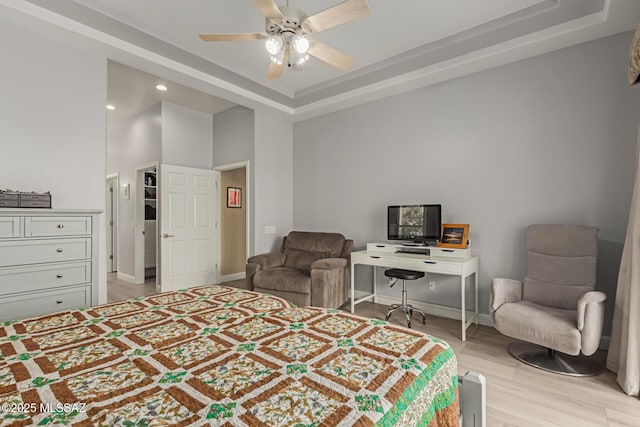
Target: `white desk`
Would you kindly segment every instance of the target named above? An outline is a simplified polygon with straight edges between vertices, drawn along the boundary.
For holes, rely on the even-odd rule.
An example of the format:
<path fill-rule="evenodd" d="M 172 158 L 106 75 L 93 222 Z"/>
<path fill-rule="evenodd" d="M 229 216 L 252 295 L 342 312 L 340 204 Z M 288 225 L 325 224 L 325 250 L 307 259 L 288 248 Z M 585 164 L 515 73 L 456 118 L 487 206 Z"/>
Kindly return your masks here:
<path fill-rule="evenodd" d="M 413 253 L 390 252 L 395 245 L 369 244 L 369 248 L 380 248 L 380 250 L 357 251 L 351 254 L 351 312 L 354 312 L 355 304 L 375 298 L 377 290 L 376 267 L 393 268 L 398 268 L 436 274 L 460 276 L 461 301 L 461 335 L 462 341 L 466 341 L 466 329 L 474 322 L 478 325 L 478 258 L 471 256 L 467 258 L 462 258 L 431 256 Z M 357 264 L 374 266 L 373 285 L 373 293 L 358 299 L 355 298 L 355 268 Z M 473 273 L 475 277 L 474 283 L 475 293 L 475 310 L 467 321 L 467 314 L 465 296 L 466 278 Z M 443 254 L 442 248 L 434 248 L 433 253 Z"/>

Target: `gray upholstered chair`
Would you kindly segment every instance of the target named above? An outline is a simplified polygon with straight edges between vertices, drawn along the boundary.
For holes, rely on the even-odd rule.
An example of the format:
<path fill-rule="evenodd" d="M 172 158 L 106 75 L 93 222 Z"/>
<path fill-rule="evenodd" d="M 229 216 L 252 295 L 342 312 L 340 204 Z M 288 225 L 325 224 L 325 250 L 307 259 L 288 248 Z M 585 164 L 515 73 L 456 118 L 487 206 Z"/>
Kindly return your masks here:
<path fill-rule="evenodd" d="M 292 231 L 283 240 L 279 252 L 257 255 L 247 259 L 246 274 L 247 287 L 258 292 L 268 293 L 285 299 L 299 306 L 312 306 L 330 308 L 337 308 L 344 304 L 350 296 L 350 255 L 353 245 L 353 241 L 345 238 L 341 233 L 306 232 Z"/>
<path fill-rule="evenodd" d="M 490 311 L 495 326 L 502 334 L 527 342 L 509 344 L 509 352 L 516 358 L 526 363 L 545 370 L 570 375 L 595 375 L 602 371 L 602 366 L 591 358 L 585 357 L 593 354 L 598 348 L 603 326 L 605 293 L 594 291 L 596 276 L 597 244 L 598 229 L 594 227 L 565 225 L 531 225 L 526 230 L 525 237 L 526 259 L 526 272 L 524 281 L 497 278 L 492 281 Z"/>

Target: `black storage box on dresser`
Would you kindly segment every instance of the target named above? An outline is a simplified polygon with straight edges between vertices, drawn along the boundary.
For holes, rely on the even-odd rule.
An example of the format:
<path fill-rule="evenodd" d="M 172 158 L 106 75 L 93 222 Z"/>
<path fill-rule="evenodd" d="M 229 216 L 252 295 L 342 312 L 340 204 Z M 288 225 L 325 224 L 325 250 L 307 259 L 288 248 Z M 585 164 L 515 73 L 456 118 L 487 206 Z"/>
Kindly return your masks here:
<path fill-rule="evenodd" d="M 51 208 L 51 193 L 25 193 L 21 192 L 19 195 L 19 202 L 18 207 L 25 208 Z"/>

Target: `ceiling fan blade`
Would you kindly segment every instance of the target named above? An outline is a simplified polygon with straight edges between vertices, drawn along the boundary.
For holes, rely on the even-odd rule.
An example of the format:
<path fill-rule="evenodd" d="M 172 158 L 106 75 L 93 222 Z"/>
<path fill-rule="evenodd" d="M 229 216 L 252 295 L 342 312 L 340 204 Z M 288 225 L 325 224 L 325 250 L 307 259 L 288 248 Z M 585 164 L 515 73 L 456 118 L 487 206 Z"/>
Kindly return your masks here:
<path fill-rule="evenodd" d="M 307 30 L 311 32 L 317 32 L 326 30 L 346 23 L 364 16 L 369 13 L 369 8 L 367 0 L 347 0 L 306 18 L 303 23 Z"/>
<path fill-rule="evenodd" d="M 266 18 L 273 19 L 280 18 L 281 20 L 284 16 L 276 4 L 274 0 L 253 0 L 254 4 L 258 7 Z"/>
<path fill-rule="evenodd" d="M 343 71 L 347 71 L 351 69 L 355 63 L 355 60 L 347 55 L 325 44 L 316 41 L 311 44 L 308 50 L 308 54 L 315 57 L 320 60 Z"/>
<path fill-rule="evenodd" d="M 254 40 L 263 39 L 267 37 L 265 34 L 259 33 L 231 33 L 227 34 L 200 34 L 199 37 L 204 41 L 235 41 Z"/>
<path fill-rule="evenodd" d="M 267 75 L 267 79 L 275 79 L 281 76 L 285 66 L 288 64 L 289 56 L 289 52 L 285 50 L 284 56 L 280 64 L 274 63 L 276 62 L 271 61 L 270 64 Z"/>

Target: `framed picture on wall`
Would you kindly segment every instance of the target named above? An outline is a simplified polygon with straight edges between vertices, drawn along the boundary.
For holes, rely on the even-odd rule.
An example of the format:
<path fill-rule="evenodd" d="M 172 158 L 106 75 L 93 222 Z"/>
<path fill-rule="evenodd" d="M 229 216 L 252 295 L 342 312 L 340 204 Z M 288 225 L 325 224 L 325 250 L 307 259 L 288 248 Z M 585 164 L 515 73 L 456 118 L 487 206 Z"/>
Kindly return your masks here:
<path fill-rule="evenodd" d="M 468 234 L 469 230 L 469 224 L 442 224 L 441 241 L 437 243 L 437 247 L 442 247 L 464 249 L 467 247 Z"/>
<path fill-rule="evenodd" d="M 227 208 L 242 208 L 242 203 L 241 188 L 231 187 L 227 187 Z"/>

